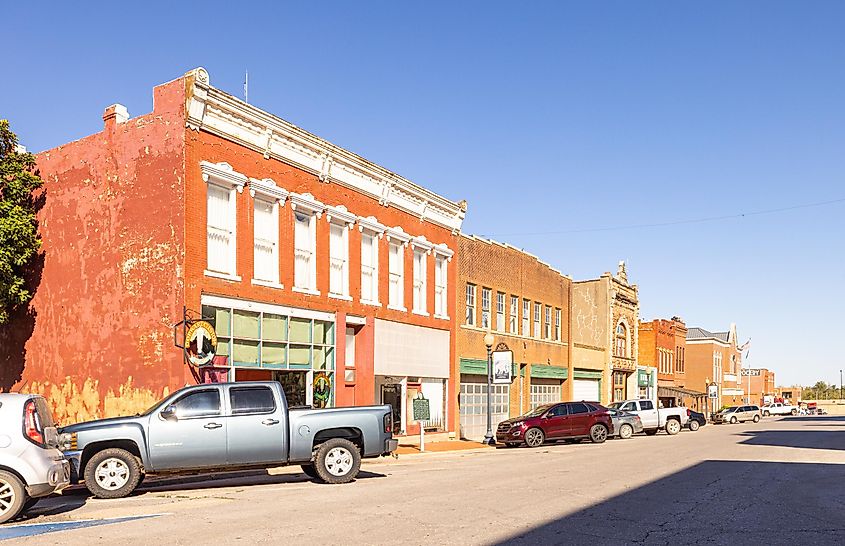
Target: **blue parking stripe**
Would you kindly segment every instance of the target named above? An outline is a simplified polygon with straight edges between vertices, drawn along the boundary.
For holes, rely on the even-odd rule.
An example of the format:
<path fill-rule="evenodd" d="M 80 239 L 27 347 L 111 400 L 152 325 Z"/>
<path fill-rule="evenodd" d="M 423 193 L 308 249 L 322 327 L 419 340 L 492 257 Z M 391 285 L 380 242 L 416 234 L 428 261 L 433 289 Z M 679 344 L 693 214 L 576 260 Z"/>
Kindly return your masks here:
<path fill-rule="evenodd" d="M 26 524 L 0 528 L 0 540 L 6 540 L 15 538 L 28 537 L 49 533 L 69 530 L 124 522 L 161 516 L 163 514 L 153 514 L 149 515 L 133 516 L 114 518 L 42 523 Z"/>

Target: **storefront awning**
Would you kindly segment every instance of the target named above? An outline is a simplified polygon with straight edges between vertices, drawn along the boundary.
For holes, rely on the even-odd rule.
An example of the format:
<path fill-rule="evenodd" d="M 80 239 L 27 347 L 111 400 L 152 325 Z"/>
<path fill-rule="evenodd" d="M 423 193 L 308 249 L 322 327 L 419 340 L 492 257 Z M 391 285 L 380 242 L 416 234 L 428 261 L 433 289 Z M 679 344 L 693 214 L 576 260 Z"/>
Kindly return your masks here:
<path fill-rule="evenodd" d="M 702 397 L 706 397 L 706 393 L 696 391 L 677 387 L 658 386 L 658 398 L 665 397 L 683 398 L 686 397 L 695 398 Z"/>

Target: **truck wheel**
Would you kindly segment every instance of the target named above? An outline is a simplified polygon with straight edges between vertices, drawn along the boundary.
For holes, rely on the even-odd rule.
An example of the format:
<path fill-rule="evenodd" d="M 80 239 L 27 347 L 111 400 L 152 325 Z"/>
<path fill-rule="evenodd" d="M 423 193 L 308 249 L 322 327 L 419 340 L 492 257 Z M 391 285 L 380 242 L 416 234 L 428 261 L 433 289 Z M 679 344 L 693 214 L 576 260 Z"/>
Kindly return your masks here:
<path fill-rule="evenodd" d="M 696 420 L 691 420 L 689 423 L 689 429 L 694 432 L 698 430 L 699 430 L 700 426 L 699 422 Z"/>
<path fill-rule="evenodd" d="M 608 435 L 608 431 L 607 427 L 601 424 L 596 424 L 591 427 L 589 436 L 591 441 L 594 443 L 602 443 L 606 441 Z"/>
<path fill-rule="evenodd" d="M 767 417 L 770 416 L 770 412 L 769 411 L 765 411 L 763 414 L 763 416 Z"/>
<path fill-rule="evenodd" d="M 667 434 L 671 435 L 675 435 L 679 433 L 681 429 L 681 425 L 679 421 L 675 419 L 668 419 L 665 427 Z"/>
<path fill-rule="evenodd" d="M 754 423 L 758 423 L 760 421 L 760 417 L 759 415 L 755 415 L 753 418 L 753 421 Z"/>
<path fill-rule="evenodd" d="M 356 477 L 360 468 L 361 456 L 357 446 L 348 440 L 340 438 L 333 438 L 321 444 L 317 450 L 314 467 L 318 477 L 326 483 L 335 484 L 348 483 Z"/>
<path fill-rule="evenodd" d="M 541 446 L 545 442 L 545 437 L 543 431 L 539 428 L 530 428 L 525 434 L 525 442 L 527 446 L 533 448 Z"/>
<path fill-rule="evenodd" d="M 632 437 L 633 433 L 633 429 L 631 425 L 627 424 L 621 424 L 619 432 L 619 437 L 622 439 L 628 439 Z"/>
<path fill-rule="evenodd" d="M 312 478 L 318 479 L 319 477 L 313 464 L 302 464 L 301 467 L 303 473 Z"/>
<path fill-rule="evenodd" d="M 644 431 L 646 435 L 651 436 L 657 435 L 658 429 L 647 429 Z"/>
<path fill-rule="evenodd" d="M 793 416 L 797 415 L 797 410 L 793 409 L 792 411 L 791 409 L 791 415 Z"/>
<path fill-rule="evenodd" d="M 25 490 L 24 485 L 18 477 L 11 473 L 6 471 L 0 471 L 0 523 L 4 523 L 17 517 L 23 510 L 24 505 L 27 500 L 27 494 Z"/>
<path fill-rule="evenodd" d="M 140 482 L 141 474 L 141 466 L 139 460 L 131 453 L 121 448 L 109 448 L 101 451 L 92 456 L 85 467 L 84 476 L 85 485 L 96 498 L 122 498 L 132 493 Z"/>

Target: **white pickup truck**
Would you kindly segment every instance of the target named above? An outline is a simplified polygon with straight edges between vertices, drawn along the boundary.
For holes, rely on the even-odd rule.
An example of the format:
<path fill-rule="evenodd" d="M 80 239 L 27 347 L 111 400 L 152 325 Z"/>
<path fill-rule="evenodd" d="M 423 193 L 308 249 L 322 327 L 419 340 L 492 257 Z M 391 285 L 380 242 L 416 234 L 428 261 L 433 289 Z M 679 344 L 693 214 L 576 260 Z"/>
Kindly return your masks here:
<path fill-rule="evenodd" d="M 648 435 L 653 435 L 663 428 L 670 435 L 678 434 L 688 420 L 688 413 L 686 407 L 656 408 L 652 400 L 641 399 L 616 402 L 607 407 L 638 415 L 642 421 L 644 432 Z"/>
<path fill-rule="evenodd" d="M 778 415 L 796 415 L 798 412 L 798 408 L 787 403 L 774 403 L 765 405 L 760 408 L 763 416 Z"/>

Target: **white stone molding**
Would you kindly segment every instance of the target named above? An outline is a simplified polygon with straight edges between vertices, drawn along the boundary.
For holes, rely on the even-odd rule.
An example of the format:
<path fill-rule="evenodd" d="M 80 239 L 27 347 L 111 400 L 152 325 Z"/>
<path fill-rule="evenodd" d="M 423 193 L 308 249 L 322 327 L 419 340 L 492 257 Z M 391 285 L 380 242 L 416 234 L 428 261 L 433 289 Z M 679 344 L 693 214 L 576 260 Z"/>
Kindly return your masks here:
<path fill-rule="evenodd" d="M 330 223 L 341 224 L 345 224 L 347 228 L 351 228 L 353 226 L 357 219 L 356 215 L 348 211 L 347 207 L 343 205 L 337 206 L 327 206 L 325 212 L 327 221 Z"/>
<path fill-rule="evenodd" d="M 394 206 L 425 221 L 447 228 L 456 233 L 460 230 L 466 211 L 465 204 L 451 201 L 351 152 L 328 142 L 292 124 L 224 92 L 210 86 L 208 72 L 200 67 L 186 74 L 188 80 L 186 125 L 191 129 L 205 131 L 255 150 L 266 158 L 273 158 L 317 176 L 322 182 L 338 184 L 375 199 L 384 206 Z"/>
<path fill-rule="evenodd" d="M 276 183 L 272 179 L 266 178 L 262 180 L 250 178 L 249 181 L 250 194 L 254 199 L 258 193 L 263 198 L 268 198 L 271 200 L 279 202 L 280 206 L 284 206 L 285 201 L 289 195 L 288 191 L 276 185 Z"/>
<path fill-rule="evenodd" d="M 236 172 L 228 163 L 222 162 L 216 164 L 206 161 L 201 161 L 200 165 L 202 173 L 202 177 L 205 182 L 212 182 L 232 188 L 235 188 L 239 194 L 243 192 L 244 187 L 248 181 L 248 177 L 246 175 Z"/>
<path fill-rule="evenodd" d="M 377 221 L 377 220 L 373 215 L 368 217 L 358 217 L 358 221 L 359 229 L 362 233 L 365 229 L 366 230 L 378 235 L 380 239 L 383 236 L 387 228 L 387 227 Z"/>
<path fill-rule="evenodd" d="M 310 214 L 314 214 L 319 218 L 321 217 L 323 212 L 326 208 L 326 205 L 315 199 L 313 195 L 309 193 L 300 194 L 294 193 L 290 193 L 289 198 L 291 202 L 291 208 L 295 211 L 302 211 Z"/>
<path fill-rule="evenodd" d="M 410 242 L 412 249 L 417 250 L 421 250 L 430 255 L 435 245 L 424 236 L 418 236 L 412 238 Z"/>
<path fill-rule="evenodd" d="M 400 242 L 403 246 L 407 246 L 412 238 L 412 236 L 404 231 L 404 229 L 400 226 L 393 227 L 388 227 L 385 232 L 388 242 Z"/>
<path fill-rule="evenodd" d="M 434 246 L 432 250 L 436 257 L 437 256 L 446 257 L 447 262 L 451 262 L 452 258 L 454 254 L 454 251 L 448 247 L 445 243 L 441 243 Z"/>

